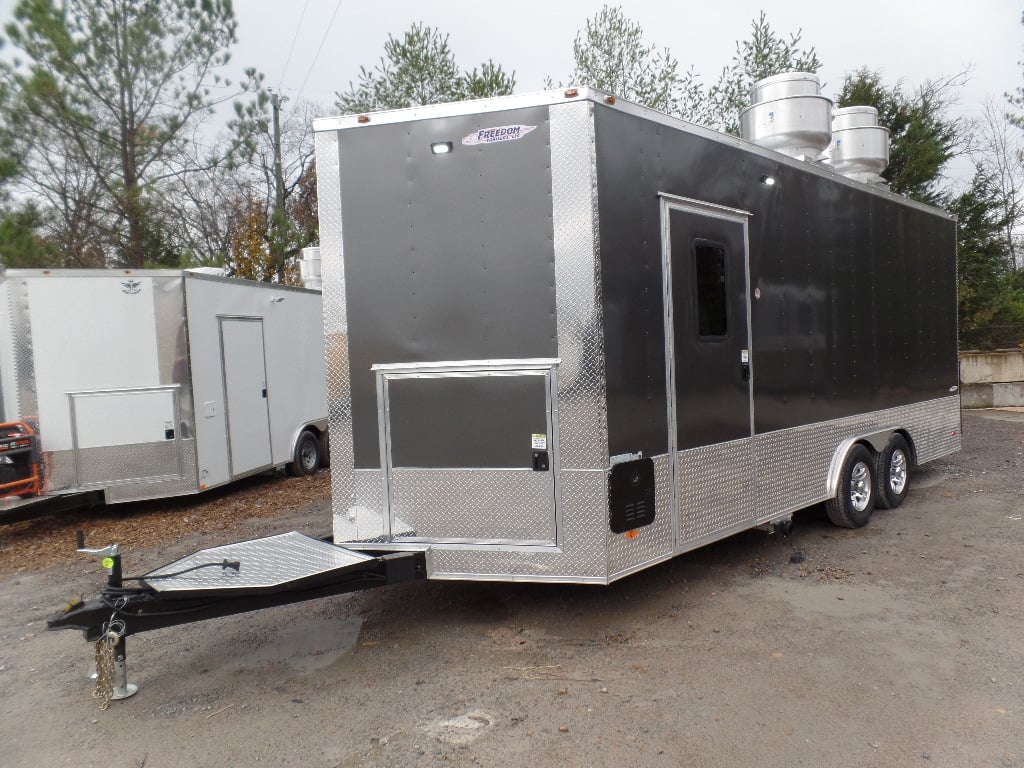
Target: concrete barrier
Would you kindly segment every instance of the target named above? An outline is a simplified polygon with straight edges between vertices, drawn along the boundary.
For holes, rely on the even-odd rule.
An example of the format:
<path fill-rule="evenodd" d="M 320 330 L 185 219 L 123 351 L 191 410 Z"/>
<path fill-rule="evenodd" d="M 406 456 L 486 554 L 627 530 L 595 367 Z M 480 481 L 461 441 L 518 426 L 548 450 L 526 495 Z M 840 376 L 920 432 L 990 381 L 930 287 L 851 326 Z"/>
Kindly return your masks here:
<path fill-rule="evenodd" d="M 966 408 L 974 408 L 1024 406 L 1024 350 L 1019 349 L 988 352 L 961 352 L 959 361 L 960 371 L 962 405 Z"/>

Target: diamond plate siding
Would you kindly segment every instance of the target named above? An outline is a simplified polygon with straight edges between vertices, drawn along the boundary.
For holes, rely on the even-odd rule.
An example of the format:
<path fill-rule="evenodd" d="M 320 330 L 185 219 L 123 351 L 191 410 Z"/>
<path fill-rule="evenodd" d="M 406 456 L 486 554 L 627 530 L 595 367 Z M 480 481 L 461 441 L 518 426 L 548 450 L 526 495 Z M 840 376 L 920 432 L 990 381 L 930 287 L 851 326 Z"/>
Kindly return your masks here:
<path fill-rule="evenodd" d="M 555 541 L 555 524 L 552 513 L 552 489 L 550 473 L 527 470 L 424 470 L 392 469 L 390 480 L 391 514 L 411 528 L 413 537 L 426 540 L 494 541 L 553 545 Z"/>
<path fill-rule="evenodd" d="M 185 315 L 183 276 L 156 276 L 152 278 L 152 284 L 157 340 L 157 349 L 159 364 L 159 385 L 179 384 L 177 399 L 178 424 L 176 428 L 180 438 L 191 438 L 195 436 L 195 420 L 190 368 L 188 364 L 187 333 Z M 186 472 L 198 470 L 186 468 Z"/>
<path fill-rule="evenodd" d="M 748 438 L 714 445 L 703 446 L 678 452 L 677 494 L 680 511 L 680 544 L 683 548 L 690 542 L 702 540 L 719 531 L 732 530 L 745 524 L 753 525 L 753 492 L 751 472 L 752 439 Z"/>
<path fill-rule="evenodd" d="M 28 281 L 21 279 L 11 279 L 8 286 L 9 294 L 11 328 L 14 358 L 16 386 L 16 414 L 23 419 L 38 416 L 38 393 L 35 375 L 32 330 L 29 308 Z M 38 428 L 37 422 L 32 427 Z"/>
<path fill-rule="evenodd" d="M 44 452 L 44 458 L 46 485 L 46 490 L 51 491 L 73 489 L 77 487 L 77 480 L 74 450 Z"/>
<path fill-rule="evenodd" d="M 354 503 L 343 512 L 334 514 L 334 541 L 338 543 L 360 541 L 364 542 L 379 541 L 386 531 L 382 511 L 383 507 L 382 470 L 354 470 Z"/>
<path fill-rule="evenodd" d="M 672 554 L 674 547 L 674 529 L 671 506 L 671 467 L 668 455 L 653 457 L 655 476 L 655 522 L 636 530 L 639 535 L 634 539 L 627 539 L 624 534 L 614 534 L 606 527 L 609 539 L 609 580 L 613 580 L 650 564 L 663 560 Z"/>
<path fill-rule="evenodd" d="M 588 101 L 552 106 L 550 110 L 553 235 L 556 281 L 556 307 L 559 357 L 558 396 L 559 465 L 563 469 L 607 469 L 608 454 L 600 268 L 597 203 L 595 145 L 592 104 Z"/>
<path fill-rule="evenodd" d="M 316 133 L 317 182 L 318 205 L 328 400 L 329 433 L 332 453 L 331 461 L 332 501 L 333 512 L 344 531 L 349 509 L 355 504 L 355 487 L 349 362 L 342 229 L 340 163 L 338 134 L 335 130 Z"/>
<path fill-rule="evenodd" d="M 204 568 L 167 579 L 155 579 L 146 583 L 158 592 L 173 592 L 215 588 L 220 589 L 269 588 L 374 559 L 370 556 L 343 549 L 296 532 L 292 532 L 260 539 L 246 541 L 198 551 L 186 557 L 150 572 L 146 577 L 173 573 L 200 565 L 227 560 L 238 560 L 241 565 L 238 570 L 219 568 Z"/>
<path fill-rule="evenodd" d="M 107 503 L 134 501 L 194 493 L 199 491 L 196 473 L 196 448 L 194 439 L 179 440 L 183 473 L 177 477 L 173 476 L 175 464 L 169 462 L 163 468 L 163 477 L 135 482 L 129 481 L 111 485 L 104 483 Z M 163 455 L 159 447 L 174 443 L 157 443 L 147 445 L 84 449 L 80 454 L 97 454 L 87 460 L 115 467 L 124 475 L 142 469 L 147 465 L 151 468 L 157 467 L 158 456 Z M 119 450 L 123 454 L 120 462 L 114 457 L 101 457 L 98 452 Z M 138 454 L 138 465 L 135 458 L 125 457 L 127 453 Z"/>
<path fill-rule="evenodd" d="M 180 479 L 182 475 L 182 459 L 177 441 L 172 440 L 160 442 L 94 447 L 78 450 L 78 478 L 81 486 L 92 486 L 123 482 L 156 479 Z"/>
<path fill-rule="evenodd" d="M 485 579 L 530 581 L 607 582 L 606 549 L 608 518 L 607 503 L 607 473 L 599 471 L 563 471 L 560 476 L 561 490 L 561 538 L 563 543 L 559 549 L 518 551 L 510 547 L 483 549 L 445 549 L 442 545 L 431 549 L 432 565 L 428 577 L 438 579 Z"/>
<path fill-rule="evenodd" d="M 761 521 L 828 499 L 828 474 L 833 457 L 840 444 L 852 437 L 859 437 L 886 430 L 905 429 L 911 437 L 919 463 L 925 463 L 960 449 L 960 397 L 954 396 L 760 435 L 755 438 L 755 456 L 757 479 L 757 520 Z"/>

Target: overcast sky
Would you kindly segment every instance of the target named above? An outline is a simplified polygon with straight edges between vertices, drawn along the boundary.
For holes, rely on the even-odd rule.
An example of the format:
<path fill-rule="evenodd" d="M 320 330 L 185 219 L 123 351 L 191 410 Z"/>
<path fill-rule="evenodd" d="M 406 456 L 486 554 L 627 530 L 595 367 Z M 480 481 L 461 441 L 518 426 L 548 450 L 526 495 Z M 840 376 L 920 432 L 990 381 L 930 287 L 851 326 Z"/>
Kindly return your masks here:
<path fill-rule="evenodd" d="M 816 3 L 773 0 L 669 3 L 664 0 L 627 0 L 621 4 L 626 15 L 640 23 L 649 42 L 670 48 L 684 68 L 692 64 L 709 81 L 715 78 L 762 8 L 777 33 L 803 32 L 803 44 L 815 46 L 824 65 L 821 75 L 831 96 L 847 72 L 864 65 L 880 70 L 888 82 L 903 79 L 910 85 L 973 66 L 973 79 L 964 92 L 965 108 L 976 109 L 987 92 L 997 96 L 1024 83 L 1018 61 L 1024 58 L 1024 27 L 1020 23 L 1024 3 L 1007 0 L 930 0 L 863 0 L 859 3 Z M 564 78 L 572 67 L 572 42 L 577 32 L 602 6 L 597 0 L 516 0 L 502 3 L 453 0 L 445 3 L 399 0 L 372 3 L 340 0 L 293 0 L 289 3 L 260 0 L 234 0 L 240 30 L 235 62 L 254 65 L 265 73 L 270 84 L 282 87 L 287 95 L 300 95 L 330 103 L 334 92 L 356 78 L 360 65 L 371 66 L 379 60 L 388 34 L 401 35 L 413 22 L 423 21 L 450 35 L 450 45 L 461 68 L 470 68 L 490 58 L 516 73 L 519 92 L 542 89 L 545 77 Z"/>
<path fill-rule="evenodd" d="M 1020 23 L 1024 2 L 1007 0 L 863 0 L 859 3 L 798 2 L 778 0 L 709 2 L 650 0 L 624 0 L 623 11 L 642 26 L 649 43 L 670 48 L 684 69 L 693 65 L 706 83 L 713 82 L 763 8 L 774 31 L 785 34 L 802 30 L 802 46 L 814 45 L 824 65 L 820 73 L 828 96 L 836 94 L 844 74 L 864 65 L 880 71 L 888 84 L 902 79 L 911 88 L 923 81 L 972 69 L 971 79 L 961 94 L 960 111 L 978 117 L 986 96 L 998 98 L 1024 83 L 1020 60 L 1024 58 L 1024 27 Z M 371 67 L 380 59 L 388 33 L 400 36 L 413 22 L 422 21 L 446 33 L 460 68 L 472 68 L 490 58 L 516 74 L 519 93 L 543 89 L 545 76 L 563 80 L 572 68 L 572 43 L 577 32 L 601 7 L 601 0 L 512 0 L 508 2 L 393 0 L 360 3 L 355 0 L 234 0 L 239 42 L 233 53 L 236 74 L 249 65 L 265 72 L 267 84 L 278 88 L 295 103 L 299 96 L 331 107 L 334 93 L 357 78 L 360 65 Z M 0 18 L 9 19 L 15 0 L 0 0 Z"/>
<path fill-rule="evenodd" d="M 910 89 L 923 81 L 971 69 L 971 79 L 961 93 L 959 110 L 973 117 L 980 116 L 985 98 L 1000 98 L 1024 83 L 1020 60 L 1024 58 L 1024 27 L 1020 22 L 1024 3 L 1007 0 L 864 0 L 846 3 L 730 0 L 725 2 L 646 0 L 626 0 L 621 4 L 626 15 L 640 23 L 650 44 L 669 47 L 684 69 L 692 65 L 708 84 L 732 58 L 737 40 L 745 38 L 753 21 L 763 9 L 774 31 L 787 35 L 802 30 L 802 46 L 814 45 L 824 66 L 820 72 L 826 95 L 834 96 L 846 73 L 865 65 L 881 72 L 887 84 L 902 80 Z M 420 20 L 451 36 L 449 42 L 460 68 L 471 68 L 490 58 L 516 74 L 518 92 L 543 89 L 546 75 L 557 81 L 566 78 L 572 68 L 572 44 L 577 31 L 603 6 L 599 0 L 515 0 L 508 2 L 394 0 L 372 3 L 349 0 L 295 0 L 288 4 L 263 0 L 234 0 L 240 33 L 235 62 L 258 67 L 283 94 L 333 105 L 333 94 L 357 78 L 360 65 L 370 67 L 380 59 L 387 34 L 399 35 Z M 964 159 L 950 169 L 955 176 L 968 175 L 971 165 Z"/>

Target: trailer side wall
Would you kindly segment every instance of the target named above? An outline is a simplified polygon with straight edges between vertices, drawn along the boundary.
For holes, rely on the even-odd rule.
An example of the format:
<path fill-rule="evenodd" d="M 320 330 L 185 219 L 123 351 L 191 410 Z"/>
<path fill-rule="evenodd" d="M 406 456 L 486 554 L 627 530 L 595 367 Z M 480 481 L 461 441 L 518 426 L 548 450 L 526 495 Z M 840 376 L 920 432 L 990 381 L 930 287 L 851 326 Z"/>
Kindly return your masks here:
<path fill-rule="evenodd" d="M 222 484 L 237 477 L 290 461 L 298 432 L 307 424 L 326 429 L 326 383 L 321 295 L 317 292 L 186 273 L 185 286 L 190 365 L 196 408 L 196 432 L 199 482 L 203 488 Z"/>
<path fill-rule="evenodd" d="M 955 254 L 955 225 L 950 219 L 871 192 L 865 188 L 773 160 L 741 148 L 598 106 L 595 112 L 608 391 L 609 442 L 612 454 L 641 450 L 650 455 L 665 452 L 667 444 L 660 194 L 676 195 L 749 212 L 750 292 L 761 296 L 751 303 L 755 433 L 762 433 L 945 397 L 957 382 Z M 760 182 L 766 176 L 776 181 L 771 187 Z"/>

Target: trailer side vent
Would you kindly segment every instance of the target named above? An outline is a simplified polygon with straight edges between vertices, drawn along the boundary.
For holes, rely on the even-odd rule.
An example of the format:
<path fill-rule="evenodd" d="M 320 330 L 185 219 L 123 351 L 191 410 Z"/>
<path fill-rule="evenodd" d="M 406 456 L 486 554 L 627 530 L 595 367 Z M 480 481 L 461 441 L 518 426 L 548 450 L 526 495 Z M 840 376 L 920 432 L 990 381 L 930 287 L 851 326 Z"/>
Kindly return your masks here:
<path fill-rule="evenodd" d="M 878 113 L 876 108 L 869 106 L 854 106 L 835 110 L 832 123 L 832 140 L 829 151 L 830 162 L 838 173 L 861 182 L 880 184 L 885 182 L 881 175 L 889 161 L 889 129 L 878 124 Z"/>
<path fill-rule="evenodd" d="M 612 467 L 609 479 L 609 495 L 610 527 L 613 533 L 623 533 L 652 523 L 655 518 L 655 481 L 653 460 L 649 458 L 643 458 L 617 464 Z"/>
<path fill-rule="evenodd" d="M 763 147 L 769 148 L 798 159 L 817 161 L 831 142 L 831 100 L 821 95 L 819 78 L 812 73 L 788 72 L 760 80 L 751 88 L 751 105 L 740 113 L 741 137 Z"/>

